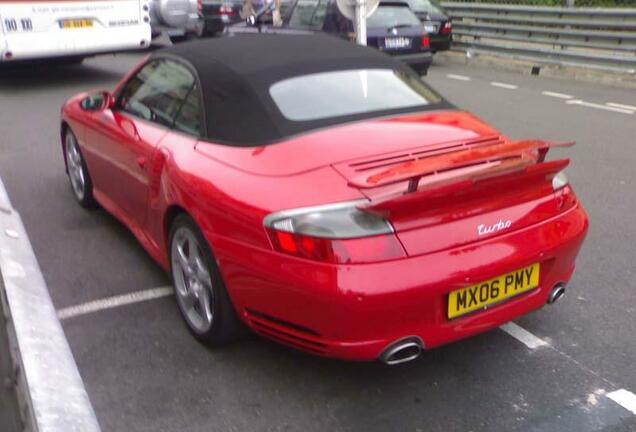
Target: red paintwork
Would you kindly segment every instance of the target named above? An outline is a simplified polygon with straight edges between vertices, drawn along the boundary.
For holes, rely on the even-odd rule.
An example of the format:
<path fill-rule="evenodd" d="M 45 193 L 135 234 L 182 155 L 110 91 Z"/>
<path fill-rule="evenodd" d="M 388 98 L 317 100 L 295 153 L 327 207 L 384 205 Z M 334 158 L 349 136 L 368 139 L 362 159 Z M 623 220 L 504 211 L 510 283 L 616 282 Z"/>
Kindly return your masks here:
<path fill-rule="evenodd" d="M 397 183 L 415 177 L 419 178 L 433 174 L 438 174 L 432 178 L 440 177 L 445 171 L 452 168 L 457 169 L 478 165 L 480 169 L 480 178 L 486 167 L 490 173 L 495 167 L 497 171 L 508 171 L 515 168 L 524 168 L 538 161 L 538 150 L 550 146 L 542 141 L 521 141 L 513 142 L 509 141 L 495 144 L 491 144 L 445 153 L 423 157 L 418 160 L 409 162 L 390 168 L 381 169 L 379 173 L 363 174 L 366 178 L 362 181 L 350 180 L 349 185 L 361 188 L 371 188 L 387 184 Z M 446 171 L 455 178 L 456 174 Z M 503 165 L 504 169 L 499 168 Z"/>
<path fill-rule="evenodd" d="M 541 163 L 544 153 L 534 151 L 537 143 L 512 143 L 471 114 L 458 111 L 433 112 L 359 122 L 306 134 L 277 144 L 251 148 L 239 148 L 202 142 L 108 109 L 90 113 L 79 108 L 80 95 L 65 103 L 61 120 L 76 133 L 93 180 L 95 197 L 104 208 L 127 225 L 157 262 L 167 271 L 167 216 L 177 207 L 189 213 L 201 228 L 216 256 L 228 292 L 240 317 L 257 333 L 317 354 L 348 359 L 375 360 L 387 345 L 406 336 L 420 336 L 427 349 L 491 329 L 545 304 L 550 287 L 569 280 L 574 270 L 576 257 L 588 229 L 588 219 L 569 186 L 554 194 L 550 178 L 568 162 Z M 262 222 L 267 214 L 280 210 L 363 198 L 370 197 L 372 210 L 388 214 L 402 249 L 398 259 L 364 264 L 334 264 L 307 260 L 274 251 Z M 475 183 L 469 175 L 402 197 L 407 179 L 423 170 L 460 162 L 444 155 L 409 164 L 407 154 L 437 154 L 452 146 L 479 146 L 460 155 L 463 162 L 479 156 L 491 158 L 514 148 L 527 153 L 521 171 Z M 536 262 L 541 262 L 540 288 L 489 309 L 450 321 L 445 318 L 448 292 Z M 512 228 L 478 237 L 476 225 L 497 223 L 500 219 L 512 221 Z M 364 239 L 341 242 L 350 253 L 362 253 L 368 245 Z M 377 167 L 385 159 L 401 161 L 397 166 Z M 359 174 L 362 167 L 370 167 L 375 179 Z M 369 188 L 369 181 L 379 181 L 380 187 Z"/>

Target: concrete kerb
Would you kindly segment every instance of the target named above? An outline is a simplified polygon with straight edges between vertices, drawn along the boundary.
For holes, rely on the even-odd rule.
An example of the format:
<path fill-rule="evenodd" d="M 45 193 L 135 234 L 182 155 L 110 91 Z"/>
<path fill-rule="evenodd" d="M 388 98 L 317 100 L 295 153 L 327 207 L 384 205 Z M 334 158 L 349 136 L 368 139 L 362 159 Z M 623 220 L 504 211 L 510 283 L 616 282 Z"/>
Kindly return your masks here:
<path fill-rule="evenodd" d="M 5 188 L 0 178 L 0 288 L 3 299 L 1 306 L 4 318 L 0 331 L 7 332 L 15 379 L 11 384 L 17 396 L 21 420 L 25 431 L 42 432 L 99 432 L 100 428 L 64 333 L 55 311 L 46 285 L 19 214 L 12 208 Z"/>

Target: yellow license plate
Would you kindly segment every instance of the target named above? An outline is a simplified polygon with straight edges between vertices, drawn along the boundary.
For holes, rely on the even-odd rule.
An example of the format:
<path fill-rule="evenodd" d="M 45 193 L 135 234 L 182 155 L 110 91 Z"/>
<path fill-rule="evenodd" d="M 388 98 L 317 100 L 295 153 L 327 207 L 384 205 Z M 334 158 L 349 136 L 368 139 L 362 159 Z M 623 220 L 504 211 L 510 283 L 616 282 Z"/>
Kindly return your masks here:
<path fill-rule="evenodd" d="M 93 27 L 93 19 L 72 19 L 68 20 L 61 20 L 61 29 L 67 29 L 88 28 Z"/>
<path fill-rule="evenodd" d="M 464 288 L 450 292 L 448 300 L 448 318 L 452 319 L 474 311 L 479 310 L 512 297 L 523 292 L 536 288 L 539 284 L 539 277 L 540 265 L 537 263 L 532 265 L 495 278 Z"/>

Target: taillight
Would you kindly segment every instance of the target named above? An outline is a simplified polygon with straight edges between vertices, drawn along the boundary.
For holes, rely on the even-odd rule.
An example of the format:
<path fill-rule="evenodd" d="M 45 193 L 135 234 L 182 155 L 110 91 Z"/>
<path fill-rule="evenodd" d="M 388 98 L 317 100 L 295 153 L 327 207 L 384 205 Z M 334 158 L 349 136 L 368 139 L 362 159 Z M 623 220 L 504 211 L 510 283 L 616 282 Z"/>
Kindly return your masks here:
<path fill-rule="evenodd" d="M 428 49 L 430 46 L 430 39 L 428 35 L 426 35 L 422 37 L 421 42 L 421 48 L 424 49 Z"/>
<path fill-rule="evenodd" d="M 447 34 L 451 33 L 452 29 L 452 25 L 450 21 L 446 21 L 448 22 L 445 22 L 440 31 L 442 35 L 443 34 Z"/>
<path fill-rule="evenodd" d="M 368 201 L 359 200 L 329 205 L 304 208 L 284 211 L 271 214 L 265 218 L 264 223 L 273 248 L 280 252 L 308 259 L 332 263 L 358 263 L 384 261 L 405 256 L 403 249 L 394 234 L 391 224 L 379 216 L 359 210 L 355 207 Z"/>
<path fill-rule="evenodd" d="M 560 209 L 564 211 L 572 207 L 576 204 L 577 199 L 573 191 L 569 185 L 569 181 L 564 171 L 561 171 L 555 175 L 552 179 L 552 187 L 555 193 L 555 196 Z"/>
<path fill-rule="evenodd" d="M 556 191 L 564 187 L 569 184 L 569 181 L 567 176 L 564 171 L 561 171 L 553 177 L 552 182 L 552 186 L 554 191 Z"/>
<path fill-rule="evenodd" d="M 234 14 L 234 12 L 231 6 L 227 5 L 221 5 L 219 9 L 219 11 L 220 15 L 231 16 L 235 15 Z"/>

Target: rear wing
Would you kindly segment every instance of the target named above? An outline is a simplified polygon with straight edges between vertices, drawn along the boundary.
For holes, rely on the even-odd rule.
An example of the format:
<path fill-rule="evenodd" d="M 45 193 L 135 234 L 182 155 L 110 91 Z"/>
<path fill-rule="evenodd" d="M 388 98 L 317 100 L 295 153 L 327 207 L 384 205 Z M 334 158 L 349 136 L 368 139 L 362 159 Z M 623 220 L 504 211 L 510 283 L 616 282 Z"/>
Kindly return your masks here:
<path fill-rule="evenodd" d="M 555 147 L 568 147 L 574 145 L 574 142 L 551 142 L 536 140 L 503 142 L 483 147 L 469 148 L 421 159 L 390 167 L 380 172 L 375 172 L 367 176 L 359 176 L 350 180 L 348 185 L 362 189 L 368 189 L 397 183 L 407 180 L 417 185 L 422 178 L 443 173 L 447 171 L 473 167 L 479 170 L 478 165 L 485 165 L 480 169 L 486 169 L 505 164 L 510 170 L 516 165 L 524 165 L 543 161 L 548 150 Z M 410 192 L 415 190 L 409 187 Z"/>
<path fill-rule="evenodd" d="M 575 142 L 551 142 L 535 140 L 503 142 L 487 146 L 465 149 L 408 162 L 352 178 L 348 184 L 362 190 L 380 188 L 408 181 L 407 189 L 401 193 L 382 197 L 360 206 L 362 210 L 385 213 L 392 209 L 424 200 L 454 193 L 469 189 L 479 182 L 503 182 L 541 177 L 554 176 L 569 164 L 569 159 L 543 162 L 549 148 L 573 146 Z"/>

